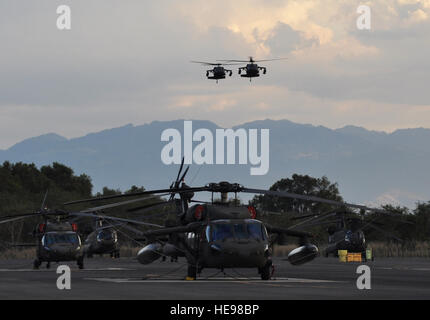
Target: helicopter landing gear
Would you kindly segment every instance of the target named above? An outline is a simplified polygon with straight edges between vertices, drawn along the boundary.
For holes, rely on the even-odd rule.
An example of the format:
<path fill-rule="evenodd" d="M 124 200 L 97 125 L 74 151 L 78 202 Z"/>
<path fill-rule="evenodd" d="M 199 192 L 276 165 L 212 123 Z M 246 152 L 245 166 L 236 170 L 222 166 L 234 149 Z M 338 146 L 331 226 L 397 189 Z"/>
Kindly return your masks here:
<path fill-rule="evenodd" d="M 40 265 L 41 265 L 41 261 L 39 259 L 35 259 L 33 265 L 33 269 L 39 269 Z"/>
<path fill-rule="evenodd" d="M 273 268 L 272 267 L 272 261 L 268 261 L 265 266 L 264 266 L 261 268 L 259 268 L 259 272 L 262 280 L 270 280 L 272 275 Z"/>
<path fill-rule="evenodd" d="M 84 267 L 84 260 L 83 256 L 79 258 L 78 257 L 77 264 L 79 269 L 83 269 Z"/>
<path fill-rule="evenodd" d="M 187 280 L 195 280 L 197 276 L 197 269 L 196 265 L 190 264 L 188 265 Z"/>
<path fill-rule="evenodd" d="M 50 262 L 47 262 L 46 267 L 48 269 L 50 269 Z"/>

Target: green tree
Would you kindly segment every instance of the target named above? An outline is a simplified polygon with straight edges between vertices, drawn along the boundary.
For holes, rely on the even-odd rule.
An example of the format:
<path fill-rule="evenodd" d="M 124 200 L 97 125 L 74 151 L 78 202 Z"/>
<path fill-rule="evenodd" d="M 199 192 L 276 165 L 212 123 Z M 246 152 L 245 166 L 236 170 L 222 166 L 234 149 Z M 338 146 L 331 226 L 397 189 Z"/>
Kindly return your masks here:
<path fill-rule="evenodd" d="M 337 201 L 342 201 L 338 188 L 337 183 L 331 183 L 327 177 L 317 178 L 311 177 L 307 175 L 303 175 L 293 174 L 291 179 L 289 178 L 282 179 L 278 181 L 270 187 L 270 190 L 275 191 L 284 191 L 304 195 L 314 196 Z M 311 213 L 320 213 L 330 209 L 330 205 L 319 203 L 315 203 L 308 201 L 263 195 L 259 195 L 254 197 L 251 203 L 258 208 L 264 210 L 284 213 L 289 212 L 295 212 L 300 214 Z"/>

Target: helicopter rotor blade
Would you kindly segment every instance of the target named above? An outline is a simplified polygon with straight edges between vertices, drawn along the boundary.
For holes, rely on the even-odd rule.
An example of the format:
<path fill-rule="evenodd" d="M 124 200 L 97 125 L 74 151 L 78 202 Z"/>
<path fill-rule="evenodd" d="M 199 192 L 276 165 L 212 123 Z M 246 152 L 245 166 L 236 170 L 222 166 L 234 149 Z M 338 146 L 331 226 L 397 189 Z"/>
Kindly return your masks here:
<path fill-rule="evenodd" d="M 396 240 L 400 242 L 403 242 L 403 240 L 397 237 L 391 233 L 384 230 L 378 227 L 372 223 L 368 223 L 366 226 L 374 229 L 380 232 L 386 236 L 386 237 L 395 239 Z"/>
<path fill-rule="evenodd" d="M 47 216 L 51 215 L 52 216 L 56 216 L 67 215 L 67 213 L 63 212 L 36 212 L 32 213 L 28 213 L 15 215 L 4 216 L 0 218 L 1 219 L 0 224 L 16 221 L 28 218 L 30 218 L 42 216 Z"/>
<path fill-rule="evenodd" d="M 157 224 L 155 224 L 149 223 L 136 220 L 123 218 L 115 217 L 110 216 L 93 214 L 89 213 L 77 212 L 72 212 L 74 213 L 69 213 L 70 216 L 80 216 L 85 217 L 98 218 L 104 220 L 108 220 L 131 223 L 131 224 L 135 224 L 148 226 L 161 228 L 165 227 Z"/>
<path fill-rule="evenodd" d="M 48 193 L 48 189 L 47 189 L 44 196 L 41 206 L 40 211 L 43 211 L 45 208 L 46 201 Z"/>
<path fill-rule="evenodd" d="M 246 63 L 250 62 L 250 60 L 218 60 L 216 61 L 231 62 L 235 62 Z"/>
<path fill-rule="evenodd" d="M 117 207 L 143 201 L 149 200 L 163 196 L 169 195 L 169 193 L 165 193 L 165 194 L 156 195 L 147 197 L 144 197 L 136 199 L 124 201 L 106 205 L 85 209 L 80 211 L 81 212 L 91 212 L 103 210 Z"/>
<path fill-rule="evenodd" d="M 332 211 L 331 211 L 327 213 L 298 223 L 289 228 L 291 229 L 299 227 L 306 227 L 316 225 L 319 223 L 323 224 L 325 219 L 330 218 L 336 216 L 337 213 Z"/>
<path fill-rule="evenodd" d="M 216 61 L 227 62 L 233 62 L 250 63 L 267 62 L 271 61 L 286 60 L 289 58 L 282 58 L 266 59 L 256 60 L 252 58 L 254 57 L 249 57 L 249 59 L 247 60 L 240 60 L 230 59 L 222 60 L 218 60 Z"/>
<path fill-rule="evenodd" d="M 382 213 L 387 213 L 386 210 L 379 209 L 356 204 L 322 198 L 314 196 L 302 195 L 284 191 L 278 191 L 259 189 L 247 188 L 237 184 L 232 184 L 228 183 L 227 185 L 212 183 L 202 187 L 175 188 L 145 191 L 134 193 L 125 194 L 78 200 L 65 203 L 65 205 L 111 199 L 135 196 L 147 195 L 151 194 L 170 193 L 200 192 L 204 191 L 213 192 L 241 192 L 266 195 L 271 196 L 289 198 L 328 204 L 339 207 L 347 207 Z"/>
<path fill-rule="evenodd" d="M 29 218 L 32 216 L 40 216 L 36 214 L 37 215 L 32 214 L 31 216 L 20 216 L 16 217 L 8 218 L 4 220 L 1 220 L 0 223 L 1 224 L 12 222 L 24 219 Z"/>
<path fill-rule="evenodd" d="M 185 157 L 182 157 L 181 165 L 177 175 L 177 177 L 174 183 L 172 183 L 171 188 L 172 189 L 177 189 L 179 186 L 181 180 L 183 179 L 182 177 L 180 178 L 181 173 L 183 168 L 184 162 Z M 175 193 L 176 192 L 171 192 L 170 196 L 169 201 L 171 201 L 174 199 Z M 182 176 L 184 177 L 187 172 L 189 168 L 189 166 L 186 170 L 184 175 Z"/>
<path fill-rule="evenodd" d="M 181 177 L 178 182 L 178 186 L 175 188 L 179 187 L 179 183 L 184 181 L 186 175 L 189 170 L 190 167 L 188 166 L 185 171 L 183 175 Z"/>
<path fill-rule="evenodd" d="M 104 200 L 108 200 L 112 199 L 129 197 L 147 195 L 166 193 L 170 194 L 171 192 L 180 193 L 191 192 L 195 192 L 206 191 L 206 187 L 192 187 L 194 188 L 189 187 L 191 188 L 166 189 L 152 190 L 133 193 L 124 194 L 108 196 L 98 197 L 79 200 L 71 201 L 63 204 L 65 205 L 69 205 L 87 202 L 91 202 Z"/>
<path fill-rule="evenodd" d="M 266 62 L 273 61 L 284 60 L 288 60 L 288 58 L 277 58 L 273 59 L 269 59 L 257 60 L 252 60 L 255 62 Z"/>
<path fill-rule="evenodd" d="M 284 191 L 275 191 L 271 190 L 257 189 L 244 188 L 240 191 L 248 193 L 261 194 L 271 196 L 281 197 L 315 202 L 324 203 L 332 205 L 339 207 L 349 207 L 359 209 L 367 210 L 377 212 L 387 212 L 381 209 L 368 207 L 363 205 L 359 205 L 345 202 L 338 201 L 326 199 L 314 196 L 310 196 L 297 194 Z"/>
<path fill-rule="evenodd" d="M 164 202 L 159 202 L 142 206 L 137 207 L 133 208 L 127 210 L 127 212 L 134 212 L 142 210 L 151 209 L 149 208 L 154 208 L 156 207 L 165 205 L 166 206 L 172 204 L 172 202 L 166 201 L 162 201 Z"/>
<path fill-rule="evenodd" d="M 243 63 L 220 63 L 222 62 L 214 63 L 209 62 L 195 61 L 189 61 L 192 63 L 197 63 L 208 66 L 217 66 L 234 65 L 239 65 Z"/>
<path fill-rule="evenodd" d="M 178 182 L 179 178 L 183 168 L 185 157 L 182 157 L 182 159 L 180 167 L 177 175 L 176 182 Z"/>

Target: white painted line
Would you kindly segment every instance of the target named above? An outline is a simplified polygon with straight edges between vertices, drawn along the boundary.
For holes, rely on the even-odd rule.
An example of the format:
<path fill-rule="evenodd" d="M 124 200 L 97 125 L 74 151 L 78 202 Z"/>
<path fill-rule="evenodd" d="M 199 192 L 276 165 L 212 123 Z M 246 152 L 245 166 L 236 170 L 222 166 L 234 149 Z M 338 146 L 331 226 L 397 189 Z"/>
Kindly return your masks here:
<path fill-rule="evenodd" d="M 53 270 L 55 271 L 56 269 L 56 264 L 49 269 L 44 268 L 36 269 L 0 269 L 0 272 L 49 272 Z M 76 269 L 71 269 L 73 270 L 78 271 L 133 271 L 138 269 L 120 268 L 90 268 L 78 269 L 76 266 Z"/>
<path fill-rule="evenodd" d="M 285 278 L 277 278 L 269 281 L 258 278 L 215 278 L 191 281 L 189 281 L 178 279 L 140 279 L 118 278 L 85 278 L 85 280 L 97 281 L 101 282 L 120 283 L 185 283 L 183 282 L 190 283 L 241 283 L 245 282 L 250 283 L 340 283 L 345 281 L 320 280 L 318 279 Z"/>

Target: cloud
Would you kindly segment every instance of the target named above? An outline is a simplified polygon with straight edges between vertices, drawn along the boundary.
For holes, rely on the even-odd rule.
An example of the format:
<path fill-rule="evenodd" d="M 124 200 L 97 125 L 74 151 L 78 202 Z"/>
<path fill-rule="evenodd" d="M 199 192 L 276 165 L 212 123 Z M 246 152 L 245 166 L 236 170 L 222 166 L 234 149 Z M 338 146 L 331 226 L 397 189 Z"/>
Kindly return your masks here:
<path fill-rule="evenodd" d="M 369 1 L 372 11 L 372 31 L 358 31 L 355 24 L 357 3 L 334 0 L 296 0 L 178 1 L 170 0 L 153 2 L 134 0 L 119 2 L 115 0 L 41 0 L 37 2 L 5 0 L 0 3 L 0 42 L 2 49 L 0 64 L 0 147 L 4 148 L 25 137 L 53 131 L 71 137 L 131 122 L 138 124 L 159 120 L 169 120 L 181 118 L 210 119 L 225 127 L 262 118 L 287 118 L 294 121 L 337 127 L 353 124 L 381 130 L 429 125 L 430 118 L 429 63 L 430 5 L 428 0 L 387 0 Z M 190 64 L 190 60 L 242 59 L 252 55 L 258 58 L 287 56 L 289 60 L 264 63 L 269 73 L 251 82 L 238 77 L 235 65 L 233 77 L 216 83 L 205 78 L 206 66 Z M 63 32 L 56 30 L 56 5 L 69 4 L 72 9 L 72 31 Z"/>

